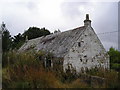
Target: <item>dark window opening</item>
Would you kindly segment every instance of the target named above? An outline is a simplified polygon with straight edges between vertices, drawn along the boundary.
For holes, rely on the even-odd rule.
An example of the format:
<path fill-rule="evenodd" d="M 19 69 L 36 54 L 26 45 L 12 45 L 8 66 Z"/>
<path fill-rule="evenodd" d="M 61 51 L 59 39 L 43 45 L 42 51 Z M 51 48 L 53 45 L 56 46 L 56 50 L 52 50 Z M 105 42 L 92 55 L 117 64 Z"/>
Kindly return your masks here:
<path fill-rule="evenodd" d="M 73 50 L 72 48 L 72 52 L 75 52 L 74 48 Z"/>
<path fill-rule="evenodd" d="M 78 41 L 78 46 L 81 47 L 81 43 L 79 42 Z"/>
<path fill-rule="evenodd" d="M 82 66 L 81 71 L 83 74 L 84 72 L 84 68 Z"/>
<path fill-rule="evenodd" d="M 82 62 L 82 59 L 79 60 Z"/>
<path fill-rule="evenodd" d="M 98 57 L 98 55 L 95 56 Z"/>
<path fill-rule="evenodd" d="M 88 55 L 83 56 L 86 58 L 87 56 Z"/>
<path fill-rule="evenodd" d="M 51 60 L 47 60 L 46 63 L 46 67 L 51 67 Z"/>
<path fill-rule="evenodd" d="M 85 71 L 88 72 L 89 71 L 87 66 L 86 68 L 85 66 Z"/>
<path fill-rule="evenodd" d="M 92 61 L 93 63 L 93 58 Z"/>

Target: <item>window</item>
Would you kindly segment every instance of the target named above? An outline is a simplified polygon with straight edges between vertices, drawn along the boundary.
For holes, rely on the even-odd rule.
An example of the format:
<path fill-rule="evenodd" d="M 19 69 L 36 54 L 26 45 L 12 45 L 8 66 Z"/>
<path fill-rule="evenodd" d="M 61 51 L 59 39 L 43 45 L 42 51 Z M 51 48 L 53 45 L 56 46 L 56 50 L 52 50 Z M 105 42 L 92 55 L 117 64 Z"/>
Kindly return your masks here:
<path fill-rule="evenodd" d="M 81 63 L 82 61 L 82 59 L 80 58 Z"/>
<path fill-rule="evenodd" d="M 46 67 L 51 67 L 51 60 L 46 60 Z"/>
<path fill-rule="evenodd" d="M 98 57 L 98 55 L 95 56 Z"/>
<path fill-rule="evenodd" d="M 75 52 L 74 48 L 73 50 L 72 48 L 72 52 Z"/>
<path fill-rule="evenodd" d="M 78 41 L 78 46 L 81 47 L 81 43 L 79 42 Z"/>
<path fill-rule="evenodd" d="M 93 58 L 92 61 L 93 63 Z"/>
<path fill-rule="evenodd" d="M 87 58 L 87 55 L 85 55 L 84 58 Z"/>
<path fill-rule="evenodd" d="M 84 73 L 84 69 L 85 68 L 81 67 L 81 72 Z"/>
<path fill-rule="evenodd" d="M 88 34 L 85 34 L 85 38 L 87 35 Z"/>
<path fill-rule="evenodd" d="M 88 72 L 89 71 L 87 66 L 86 68 L 85 66 L 85 71 Z"/>

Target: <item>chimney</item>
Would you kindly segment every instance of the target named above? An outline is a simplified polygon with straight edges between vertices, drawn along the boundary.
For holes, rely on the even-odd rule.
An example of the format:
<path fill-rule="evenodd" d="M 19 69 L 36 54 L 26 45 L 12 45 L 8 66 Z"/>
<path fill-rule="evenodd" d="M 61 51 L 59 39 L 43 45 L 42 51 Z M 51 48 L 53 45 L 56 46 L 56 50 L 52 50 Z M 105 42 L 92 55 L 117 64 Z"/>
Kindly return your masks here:
<path fill-rule="evenodd" d="M 84 20 L 84 26 L 90 26 L 91 28 L 91 20 L 89 20 L 89 14 L 86 14 L 86 20 Z"/>

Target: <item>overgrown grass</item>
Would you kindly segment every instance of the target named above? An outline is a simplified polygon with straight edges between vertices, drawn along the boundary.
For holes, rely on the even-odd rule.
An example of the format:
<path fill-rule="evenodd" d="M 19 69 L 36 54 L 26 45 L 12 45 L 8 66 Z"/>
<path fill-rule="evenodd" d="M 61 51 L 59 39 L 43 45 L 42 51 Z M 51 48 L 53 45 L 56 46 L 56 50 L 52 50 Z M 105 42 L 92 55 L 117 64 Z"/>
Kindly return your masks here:
<path fill-rule="evenodd" d="M 112 88 L 116 88 L 120 87 L 120 79 L 119 75 L 120 77 L 120 72 L 119 72 L 112 70 L 106 70 L 102 68 L 96 68 L 89 70 L 87 73 L 88 75 L 97 76 L 104 78 L 105 78 L 106 83 L 106 87 Z"/>
<path fill-rule="evenodd" d="M 11 51 L 7 53 L 4 53 L 3 56 L 3 67 L 2 71 L 3 73 L 2 78 L 2 82 L 3 88 L 88 88 L 92 87 L 88 83 L 84 82 L 83 78 L 79 78 L 81 74 L 76 74 L 76 72 L 71 72 L 68 70 L 67 72 L 63 72 L 62 65 L 61 66 L 59 61 L 53 68 L 44 68 L 43 63 L 43 62 L 45 58 L 50 59 L 52 58 L 54 60 L 53 63 L 56 60 L 62 60 L 62 58 L 55 58 L 52 53 L 47 53 L 42 51 L 38 52 L 37 53 L 33 51 L 31 52 L 18 53 L 15 51 Z M 96 70 L 98 69 L 93 69 L 89 71 L 88 70 L 87 74 L 95 76 L 99 76 L 105 78 L 106 78 L 106 86 L 104 87 L 119 87 L 119 83 L 120 81 L 118 75 L 119 77 L 119 73 L 115 71 L 106 71 L 102 69 Z"/>

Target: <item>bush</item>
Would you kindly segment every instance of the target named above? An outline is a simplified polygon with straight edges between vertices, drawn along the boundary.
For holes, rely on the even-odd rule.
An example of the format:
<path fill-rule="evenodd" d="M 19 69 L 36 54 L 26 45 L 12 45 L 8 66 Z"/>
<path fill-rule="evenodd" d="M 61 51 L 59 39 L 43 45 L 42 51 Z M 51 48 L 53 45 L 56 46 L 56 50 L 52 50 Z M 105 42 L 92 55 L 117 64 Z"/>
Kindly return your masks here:
<path fill-rule="evenodd" d="M 3 88 L 80 88 L 91 87 L 91 85 L 90 84 L 85 82 L 86 78 L 85 79 L 80 77 L 81 76 L 81 72 L 80 74 L 76 74 L 76 71 L 73 69 L 71 72 L 69 69 L 64 72 L 61 64 L 63 63 L 63 58 L 55 58 L 52 53 L 47 53 L 43 51 L 35 52 L 33 51 L 29 52 L 19 53 L 15 51 L 11 51 L 11 52 L 4 53 L 3 61 L 4 65 L 4 66 L 2 70 L 2 82 Z M 97 76 L 105 78 L 106 82 L 106 86 L 104 87 L 110 87 L 115 88 L 119 87 L 120 79 L 118 76 L 120 75 L 120 73 L 113 70 L 107 71 L 109 70 L 105 70 L 102 68 L 96 68 L 88 71 L 86 74 L 94 76 Z M 49 69 L 48 68 L 44 68 L 43 65 L 42 61 L 46 60 L 45 59 L 45 58 L 50 59 L 52 58 L 54 63 L 55 61 L 56 63 L 57 64 L 53 65 L 53 68 Z M 119 66 L 117 63 L 115 66 Z M 88 79 L 87 81 L 89 81 Z M 56 62 L 57 61 L 59 62 Z"/>
<path fill-rule="evenodd" d="M 42 60 L 43 59 L 46 57 L 49 58 L 47 59 L 51 58 L 52 54 L 43 52 L 42 51 L 37 53 L 33 52 L 17 53 L 13 51 L 14 52 L 9 52 L 4 55 L 7 55 L 5 56 L 10 58 L 6 58 L 4 56 L 4 60 L 9 61 L 13 61 L 13 63 L 6 64 L 6 67 L 3 68 L 3 88 L 9 88 L 11 87 L 16 88 L 20 88 L 20 87 L 24 88 L 28 87 L 33 88 L 51 88 L 49 87 L 54 88 L 61 87 L 60 83 L 55 76 L 55 74 L 54 73 L 50 71 L 46 71 L 44 67 L 43 69 L 42 61 L 41 63 L 40 56 Z"/>
<path fill-rule="evenodd" d="M 9 87 L 16 88 L 27 88 L 25 87 L 30 88 L 56 88 L 61 87 L 60 83 L 59 82 L 55 77 L 54 73 L 50 72 L 47 72 L 42 68 L 37 69 L 32 67 L 27 67 L 27 69 L 23 67 L 19 67 L 15 68 L 11 68 L 7 70 L 10 72 L 5 72 L 9 74 L 9 79 L 8 77 L 4 77 L 3 75 L 3 88 L 11 88 Z"/>
<path fill-rule="evenodd" d="M 112 63 L 111 66 L 111 68 L 115 70 L 120 71 L 120 64 L 116 63 Z"/>
<path fill-rule="evenodd" d="M 12 51 L 8 52 L 4 52 L 2 55 L 2 66 L 3 68 L 8 66 L 9 65 L 16 63 L 16 62 L 18 58 L 17 56 L 18 56 L 16 52 L 17 51 Z"/>
<path fill-rule="evenodd" d="M 118 71 L 120 70 L 120 65 L 119 67 L 120 61 L 120 52 L 119 51 L 114 49 L 114 48 L 111 47 L 108 52 L 108 53 L 110 57 L 110 68 L 115 70 Z"/>
<path fill-rule="evenodd" d="M 119 77 L 119 72 L 117 72 L 114 70 L 106 70 L 102 68 L 95 68 L 97 69 L 92 69 L 87 72 L 88 75 L 97 76 L 107 79 L 105 80 L 106 82 L 106 87 L 109 88 L 116 88 L 120 87 L 119 82 L 120 84 Z"/>

